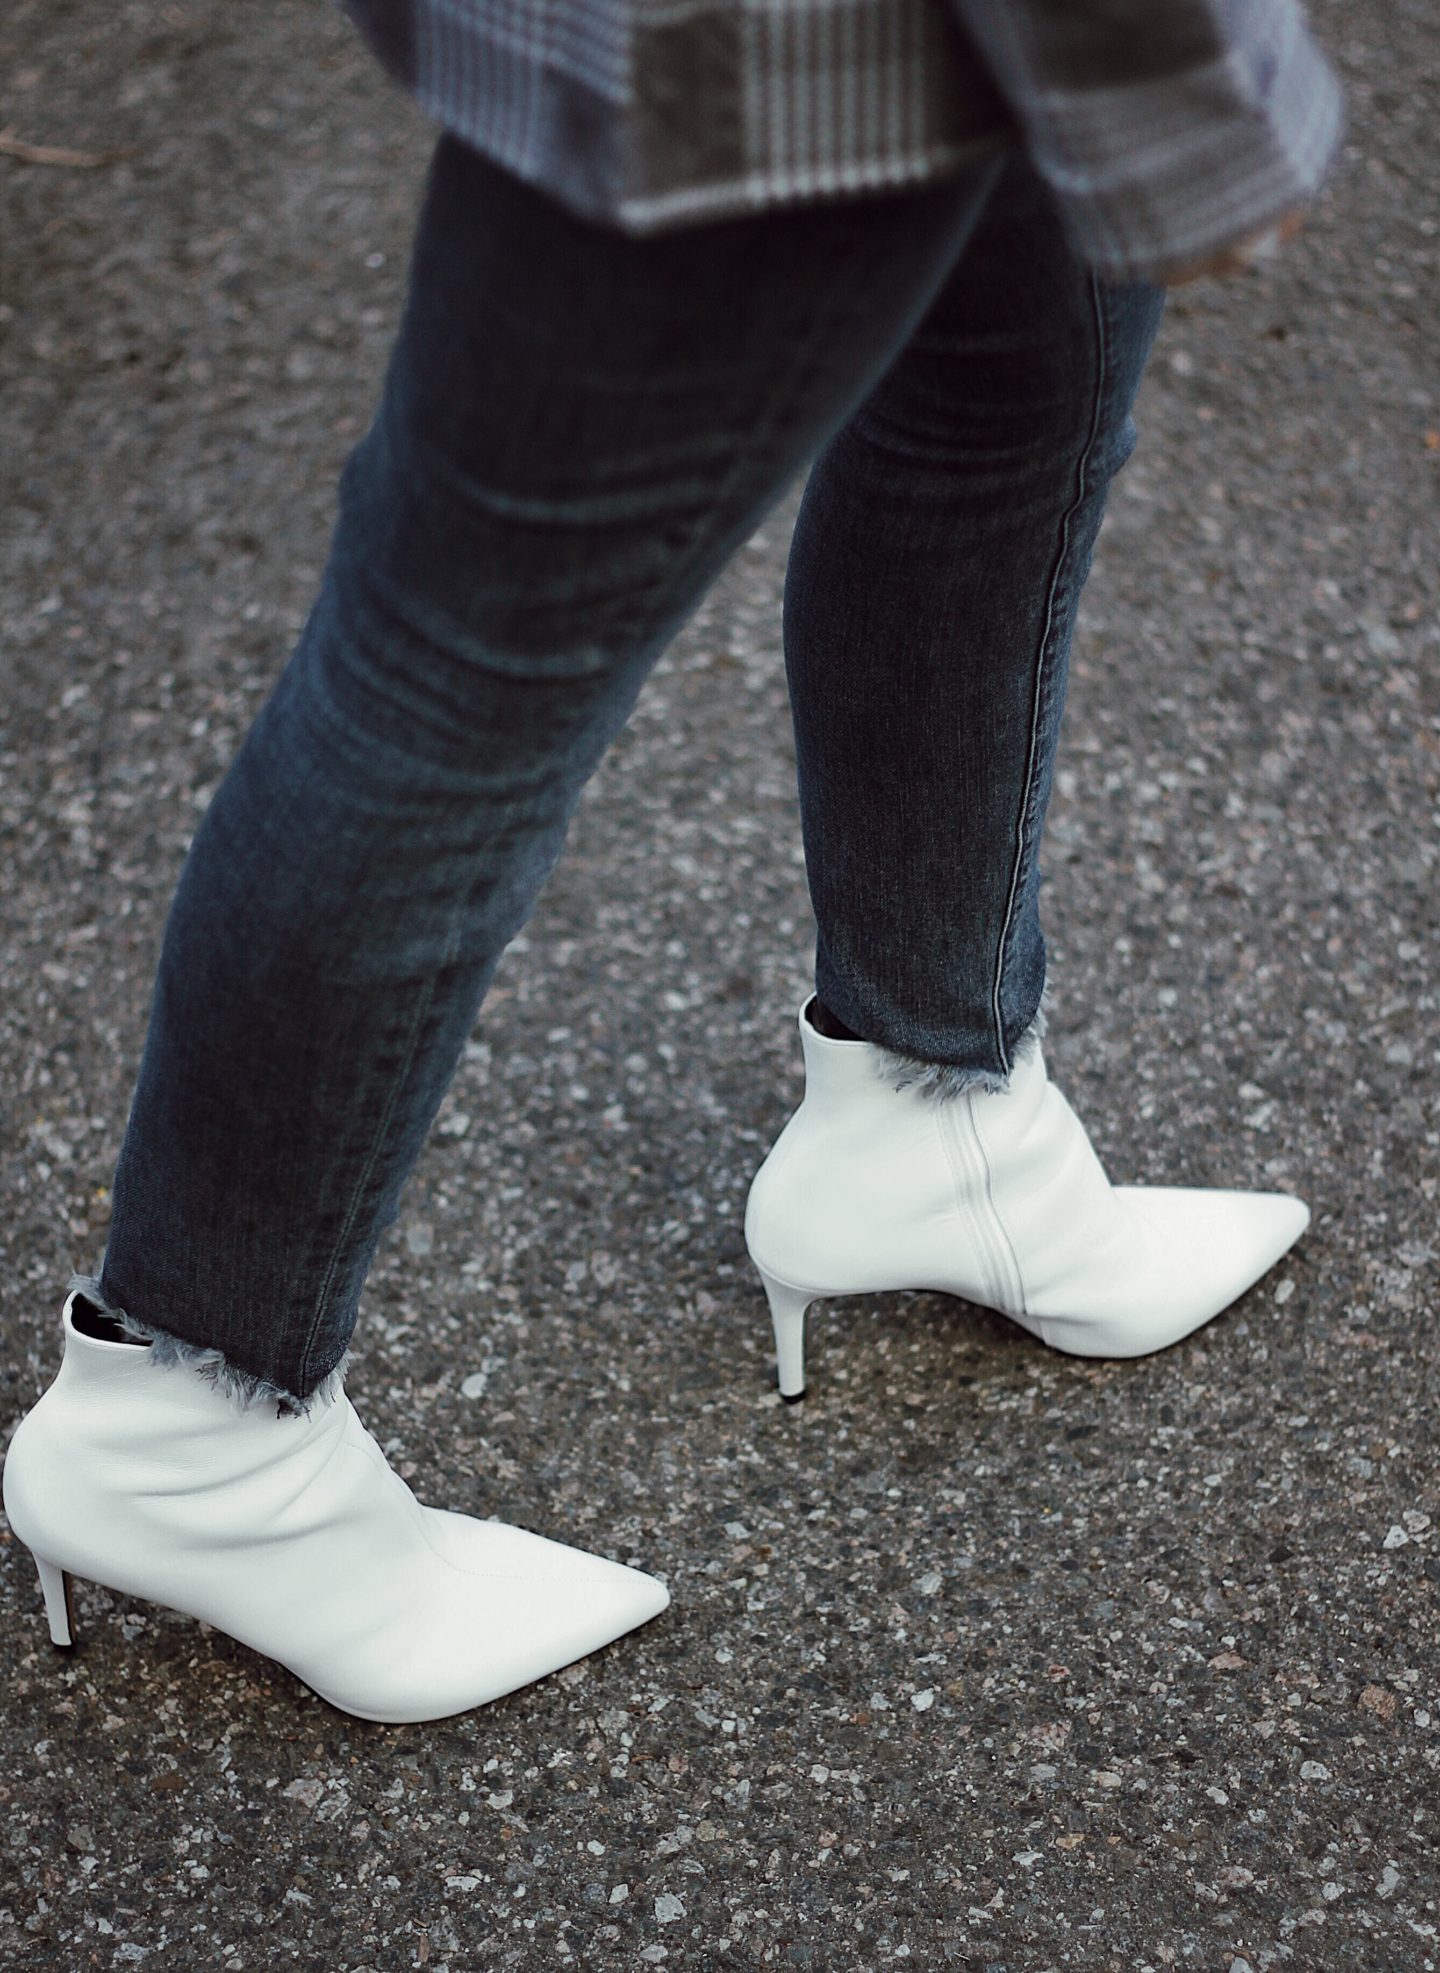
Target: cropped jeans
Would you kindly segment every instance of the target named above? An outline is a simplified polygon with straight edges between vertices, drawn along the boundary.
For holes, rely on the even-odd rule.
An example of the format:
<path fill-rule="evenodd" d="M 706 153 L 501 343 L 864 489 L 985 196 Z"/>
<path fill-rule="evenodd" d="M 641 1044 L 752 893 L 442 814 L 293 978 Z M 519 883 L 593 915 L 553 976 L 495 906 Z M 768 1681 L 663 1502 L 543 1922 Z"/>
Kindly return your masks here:
<path fill-rule="evenodd" d="M 1157 289 L 1098 282 L 1071 255 L 1046 196 L 1022 162 L 990 162 L 939 185 L 636 238 L 580 220 L 448 137 L 431 165 L 403 319 L 374 424 L 345 466 L 329 564 L 303 636 L 196 830 L 167 923 L 144 1054 L 113 1190 L 114 1220 L 100 1277 L 83 1285 L 101 1307 L 240 1398 L 302 1410 L 338 1381 L 366 1273 L 428 1133 L 500 956 L 536 902 L 585 783 L 626 721 L 651 667 L 737 547 L 805 466 L 811 467 L 790 554 L 783 624 L 821 1000 L 856 1033 L 953 1084 L 1002 1084 L 1043 994 L 1037 858 L 1064 700 L 1068 643 L 1110 480 L 1132 446 L 1131 404 L 1161 310 Z"/>

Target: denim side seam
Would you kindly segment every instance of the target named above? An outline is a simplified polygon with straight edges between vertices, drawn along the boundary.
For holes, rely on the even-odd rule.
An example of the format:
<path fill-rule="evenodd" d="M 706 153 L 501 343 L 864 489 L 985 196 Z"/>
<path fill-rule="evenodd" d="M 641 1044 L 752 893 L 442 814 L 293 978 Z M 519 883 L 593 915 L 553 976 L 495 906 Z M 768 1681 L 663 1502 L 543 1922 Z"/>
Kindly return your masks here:
<path fill-rule="evenodd" d="M 1055 663 L 1055 644 L 1061 600 L 1067 601 L 1075 518 L 1083 506 L 1090 487 L 1090 466 L 1102 423 L 1108 379 L 1109 336 L 1099 283 L 1092 273 L 1088 282 L 1095 347 L 1094 395 L 1089 428 L 1076 467 L 1074 496 L 1062 519 L 1056 557 L 1047 594 L 1045 620 L 1036 656 L 1029 748 L 1024 797 L 1016 821 L 1011 886 L 997 952 L 991 1001 L 995 1032 L 1004 1062 L 1003 1005 L 1004 981 L 1017 927 L 1017 905 L 1038 849 L 1035 812 L 1041 736 Z"/>
<path fill-rule="evenodd" d="M 314 1405 L 327 1406 L 342 1395 L 344 1380 L 352 1355 L 348 1349 L 330 1372 L 303 1398 L 271 1381 L 233 1365 L 217 1348 L 193 1344 L 163 1329 L 136 1319 L 127 1311 L 107 1301 L 101 1291 L 99 1277 L 76 1273 L 69 1280 L 66 1296 L 78 1293 L 128 1334 L 151 1345 L 152 1361 L 157 1368 L 182 1367 L 191 1370 L 239 1412 L 275 1404 L 278 1414 L 308 1418 Z"/>
<path fill-rule="evenodd" d="M 911 1057 L 886 1049 L 876 1049 L 876 1074 L 898 1093 L 911 1089 L 926 1100 L 949 1101 L 974 1091 L 990 1094 L 1006 1094 L 1015 1070 L 1034 1056 L 1047 1030 L 1046 1004 L 1049 986 L 1042 990 L 1042 1000 L 1033 1020 L 1007 1055 L 1009 1067 L 998 1072 Z"/>

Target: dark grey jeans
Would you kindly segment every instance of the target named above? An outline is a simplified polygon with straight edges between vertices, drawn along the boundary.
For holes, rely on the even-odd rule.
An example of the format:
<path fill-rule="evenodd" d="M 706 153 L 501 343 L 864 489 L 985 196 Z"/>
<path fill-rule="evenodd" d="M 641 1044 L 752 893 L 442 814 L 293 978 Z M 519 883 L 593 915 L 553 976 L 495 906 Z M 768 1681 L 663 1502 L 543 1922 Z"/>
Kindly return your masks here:
<path fill-rule="evenodd" d="M 1100 285 L 1071 256 L 1041 190 L 1022 165 L 989 166 L 936 188 L 709 225 L 642 241 L 579 221 L 447 137 L 438 146 L 419 229 L 407 308 L 374 426 L 345 467 L 332 556 L 304 635 L 196 831 L 166 931 L 145 1054 L 115 1183 L 113 1227 L 95 1299 L 171 1352 L 208 1362 L 231 1389 L 305 1404 L 343 1360 L 367 1269 L 442 1098 L 494 968 L 550 872 L 582 788 L 627 717 L 650 667 L 730 555 L 800 469 L 814 461 L 790 560 L 784 625 L 823 1000 L 858 1034 L 964 1077 L 1002 1078 L 1040 1002 L 1044 971 L 1035 868 L 1064 696 L 1067 647 L 1109 480 L 1132 444 L 1131 403 L 1160 312 L 1155 289 Z"/>

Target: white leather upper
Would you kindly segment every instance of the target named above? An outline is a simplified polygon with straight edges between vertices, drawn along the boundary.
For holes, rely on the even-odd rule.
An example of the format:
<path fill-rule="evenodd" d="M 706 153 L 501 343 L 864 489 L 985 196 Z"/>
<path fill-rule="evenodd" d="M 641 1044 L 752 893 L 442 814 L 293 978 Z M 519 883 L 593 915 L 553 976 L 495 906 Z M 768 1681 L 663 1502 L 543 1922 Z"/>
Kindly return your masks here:
<path fill-rule="evenodd" d="M 506 1525 L 423 1507 L 393 1470 L 343 1394 L 301 1419 L 262 1405 L 239 1411 L 186 1366 L 155 1366 L 147 1349 L 93 1339 L 74 1329 L 66 1303 L 64 1363 L 54 1383 L 18 1427 L 5 1462 L 4 1501 L 14 1531 L 38 1556 L 80 1577 L 190 1613 L 285 1664 L 331 1703 L 365 1718 L 396 1721 L 436 1718 L 482 1703 L 570 1662 L 658 1613 L 669 1600 L 663 1584 L 635 1570 Z"/>
<path fill-rule="evenodd" d="M 751 1185 L 745 1232 L 754 1263 L 774 1280 L 817 1296 L 906 1289 L 940 1290 L 1007 1313 L 1055 1347 L 1089 1355 L 1136 1355 L 1178 1339 L 1227 1306 L 1293 1243 L 1309 1220 L 1303 1203 L 1285 1195 L 1161 1188 L 1113 1188 L 1064 1095 L 1050 1083 L 1038 1043 L 1023 1051 L 1004 1093 L 975 1089 L 949 1098 L 892 1086 L 882 1075 L 880 1053 L 863 1042 L 836 1041 L 817 1032 L 801 1012 L 806 1095 Z"/>

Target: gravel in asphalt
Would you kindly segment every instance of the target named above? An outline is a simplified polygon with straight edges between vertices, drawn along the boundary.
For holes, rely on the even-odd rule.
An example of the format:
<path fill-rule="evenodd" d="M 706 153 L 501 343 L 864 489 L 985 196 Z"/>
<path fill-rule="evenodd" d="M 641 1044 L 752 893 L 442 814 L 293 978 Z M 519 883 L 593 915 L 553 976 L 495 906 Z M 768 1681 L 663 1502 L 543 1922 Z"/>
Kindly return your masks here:
<path fill-rule="evenodd" d="M 1315 17 L 1351 93 L 1345 164 L 1296 245 L 1243 279 L 1174 296 L 1087 598 L 1047 855 L 1053 1067 L 1117 1179 L 1295 1187 L 1313 1203 L 1312 1231 L 1275 1274 L 1202 1334 L 1152 1360 L 1095 1364 L 1050 1354 L 1003 1319 L 933 1295 L 870 1297 L 815 1312 L 808 1403 L 778 1404 L 763 1300 L 740 1235 L 745 1186 L 799 1093 L 794 1015 L 812 955 L 777 631 L 787 513 L 751 541 L 666 660 L 580 814 L 567 858 L 505 965 L 368 1291 L 349 1389 L 363 1417 L 422 1496 L 637 1561 L 671 1582 L 673 1608 L 639 1635 L 488 1710 L 426 1728 L 370 1728 L 337 1715 L 264 1659 L 176 1614 L 79 1584 L 80 1651 L 51 1653 L 28 1554 L 0 1527 L 0 1963 L 43 1968 L 791 1968 L 1430 1973 L 1440 1964 L 1437 1389 L 1437 856 L 1440 852 L 1436 20 L 1425 0 L 1324 0 Z M 90 166 L 0 157 L 4 233 L 0 807 L 0 1423 L 7 1435 L 54 1371 L 64 1280 L 97 1258 L 164 912 L 194 822 L 295 637 L 324 555 L 336 469 L 367 419 L 397 308 L 427 129 L 324 7 L 12 1 L 0 29 L 0 130 L 101 158 Z"/>

